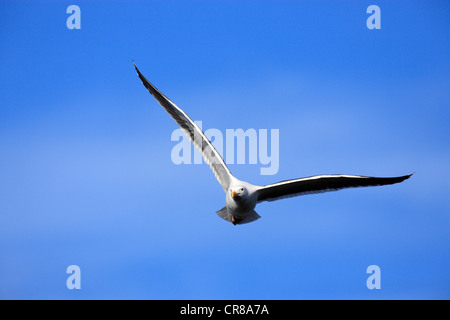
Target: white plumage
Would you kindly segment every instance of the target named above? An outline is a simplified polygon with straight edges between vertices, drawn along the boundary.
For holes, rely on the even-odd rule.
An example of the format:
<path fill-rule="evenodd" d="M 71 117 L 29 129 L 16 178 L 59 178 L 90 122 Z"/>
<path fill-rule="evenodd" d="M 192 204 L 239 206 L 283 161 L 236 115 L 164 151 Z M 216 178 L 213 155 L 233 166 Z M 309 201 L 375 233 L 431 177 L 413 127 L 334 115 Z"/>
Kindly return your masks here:
<path fill-rule="evenodd" d="M 272 201 L 284 198 L 308 194 L 339 190 L 344 188 L 389 185 L 401 182 L 409 178 L 412 174 L 396 177 L 372 177 L 352 175 L 321 175 L 284 181 L 264 186 L 257 186 L 240 180 L 233 176 L 220 155 L 195 122 L 190 119 L 184 111 L 177 106 L 148 81 L 141 73 L 138 68 L 134 65 L 140 79 L 148 90 L 159 103 L 169 114 L 181 128 L 193 144 L 201 153 L 205 161 L 210 167 L 226 194 L 226 206 L 216 212 L 220 217 L 235 224 L 242 224 L 257 220 L 261 217 L 254 211 L 256 204 L 263 201 Z"/>

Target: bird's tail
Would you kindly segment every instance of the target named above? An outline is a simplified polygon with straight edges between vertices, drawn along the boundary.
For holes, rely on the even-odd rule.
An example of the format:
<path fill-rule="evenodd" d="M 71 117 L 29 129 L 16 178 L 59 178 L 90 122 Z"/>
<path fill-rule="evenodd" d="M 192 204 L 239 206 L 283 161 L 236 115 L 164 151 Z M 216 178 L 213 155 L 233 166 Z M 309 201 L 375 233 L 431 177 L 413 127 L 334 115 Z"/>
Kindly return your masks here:
<path fill-rule="evenodd" d="M 257 211 L 252 210 L 245 218 L 236 221 L 236 224 L 245 224 L 259 219 L 260 215 L 255 212 Z M 232 215 L 230 211 L 227 207 L 228 206 L 224 206 L 223 208 L 216 212 L 219 216 L 225 220 L 232 222 Z"/>

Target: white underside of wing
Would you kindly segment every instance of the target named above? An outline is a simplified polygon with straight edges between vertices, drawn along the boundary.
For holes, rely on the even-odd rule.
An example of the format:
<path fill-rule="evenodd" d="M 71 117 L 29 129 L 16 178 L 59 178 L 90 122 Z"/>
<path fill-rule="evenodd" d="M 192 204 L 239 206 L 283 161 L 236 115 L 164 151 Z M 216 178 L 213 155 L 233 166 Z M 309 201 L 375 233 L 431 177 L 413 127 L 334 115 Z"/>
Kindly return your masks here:
<path fill-rule="evenodd" d="M 317 175 L 315 176 L 314 176 L 303 178 L 296 179 L 283 181 L 276 183 L 264 186 L 265 187 L 271 187 L 275 186 L 288 185 L 293 183 L 294 182 L 305 181 L 316 180 L 326 178 L 337 178 L 341 177 L 348 178 L 359 178 L 364 179 L 371 178 L 366 176 L 350 175 Z"/>
<path fill-rule="evenodd" d="M 201 154 L 205 161 L 210 167 L 219 183 L 220 183 L 225 192 L 228 189 L 233 177 L 226 165 L 221 155 L 217 151 L 196 123 L 181 109 L 151 84 L 140 72 L 136 66 L 135 67 L 138 75 L 144 85 L 152 95 L 169 114 L 180 127 L 188 138 Z"/>
<path fill-rule="evenodd" d="M 282 181 L 274 184 L 268 185 L 258 188 L 258 202 L 265 201 L 273 201 L 296 196 L 340 190 L 346 188 L 364 187 L 386 185 L 397 183 L 409 178 L 411 175 L 396 177 L 375 177 L 352 175 L 319 175 L 315 176 L 297 179 Z"/>

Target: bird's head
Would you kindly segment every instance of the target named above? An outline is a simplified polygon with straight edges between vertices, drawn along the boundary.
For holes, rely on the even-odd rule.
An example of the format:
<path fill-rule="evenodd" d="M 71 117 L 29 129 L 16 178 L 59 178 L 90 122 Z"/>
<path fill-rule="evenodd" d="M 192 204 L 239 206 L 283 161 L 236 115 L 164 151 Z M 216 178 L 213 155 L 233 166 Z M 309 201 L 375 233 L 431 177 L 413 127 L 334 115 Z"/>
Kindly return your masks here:
<path fill-rule="evenodd" d="M 231 189 L 230 187 L 230 194 L 232 199 L 236 200 L 243 199 L 241 198 L 247 195 L 247 190 L 244 186 L 240 186 L 241 185 L 237 186 L 233 186 Z"/>

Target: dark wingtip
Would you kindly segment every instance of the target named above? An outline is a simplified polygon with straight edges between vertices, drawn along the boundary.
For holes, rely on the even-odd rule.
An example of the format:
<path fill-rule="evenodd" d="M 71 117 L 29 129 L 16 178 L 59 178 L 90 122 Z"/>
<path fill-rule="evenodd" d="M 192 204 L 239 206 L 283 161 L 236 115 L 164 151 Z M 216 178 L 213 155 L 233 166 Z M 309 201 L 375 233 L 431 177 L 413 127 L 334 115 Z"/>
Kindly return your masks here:
<path fill-rule="evenodd" d="M 408 179 L 414 174 L 416 173 L 414 172 L 412 173 L 401 177 L 401 181 L 400 182 Z"/>
<path fill-rule="evenodd" d="M 163 96 L 153 85 L 149 82 L 139 70 L 135 64 L 134 65 L 134 67 L 136 71 L 138 76 L 142 82 L 143 84 L 152 95 L 155 95 L 156 93 Z M 165 96 L 163 97 L 166 99 L 167 99 Z M 134 63 L 134 61 L 132 62 Z"/>
<path fill-rule="evenodd" d="M 138 75 L 138 76 L 146 87 L 147 87 L 145 83 L 146 80 L 141 73 L 137 67 L 134 61 L 135 60 L 132 60 L 133 62 L 134 67 Z"/>
<path fill-rule="evenodd" d="M 142 75 L 136 65 L 133 59 L 132 58 L 133 65 L 135 69 L 138 74 L 139 77 L 143 76 Z"/>

